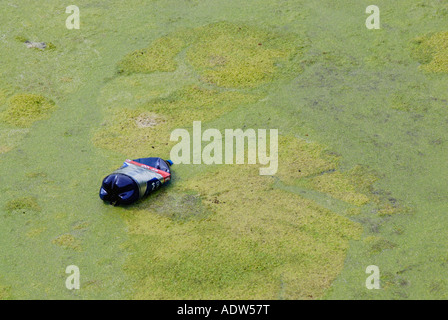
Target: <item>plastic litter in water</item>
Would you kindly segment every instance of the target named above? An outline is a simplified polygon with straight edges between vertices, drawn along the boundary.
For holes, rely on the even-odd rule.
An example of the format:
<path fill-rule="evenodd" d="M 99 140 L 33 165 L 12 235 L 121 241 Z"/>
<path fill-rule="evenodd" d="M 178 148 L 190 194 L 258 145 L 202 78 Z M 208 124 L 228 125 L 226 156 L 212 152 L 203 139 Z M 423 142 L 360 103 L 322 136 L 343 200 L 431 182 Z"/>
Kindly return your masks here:
<path fill-rule="evenodd" d="M 114 206 L 130 204 L 146 196 L 150 193 L 158 189 L 172 178 L 170 168 L 172 164 L 172 160 L 166 160 L 156 157 L 150 157 L 131 160 L 127 159 L 124 163 L 123 166 L 104 178 L 100 190 L 99 195 L 102 200 Z"/>

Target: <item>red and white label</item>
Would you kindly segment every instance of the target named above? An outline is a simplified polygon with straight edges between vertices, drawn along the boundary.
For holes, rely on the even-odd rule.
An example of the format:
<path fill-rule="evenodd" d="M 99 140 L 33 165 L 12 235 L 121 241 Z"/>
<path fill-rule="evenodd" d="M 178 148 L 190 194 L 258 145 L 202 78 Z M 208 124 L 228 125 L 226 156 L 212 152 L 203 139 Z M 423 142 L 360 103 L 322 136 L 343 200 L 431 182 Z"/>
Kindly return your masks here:
<path fill-rule="evenodd" d="M 147 169 L 159 174 L 163 177 L 164 181 L 163 182 L 169 181 L 170 179 L 170 173 L 158 169 L 144 164 L 133 161 L 133 160 L 128 159 L 124 162 L 131 164 Z"/>

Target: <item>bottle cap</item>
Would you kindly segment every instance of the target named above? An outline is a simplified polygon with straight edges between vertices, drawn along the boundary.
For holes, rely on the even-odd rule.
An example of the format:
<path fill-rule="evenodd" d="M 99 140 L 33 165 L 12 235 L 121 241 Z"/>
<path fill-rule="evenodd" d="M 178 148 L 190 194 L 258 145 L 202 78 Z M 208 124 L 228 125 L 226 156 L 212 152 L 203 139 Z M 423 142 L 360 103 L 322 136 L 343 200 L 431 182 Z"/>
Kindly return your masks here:
<path fill-rule="evenodd" d="M 118 173 L 119 174 L 112 174 L 104 178 L 100 191 L 99 195 L 102 200 L 110 202 L 110 204 L 115 206 L 121 204 L 128 204 L 138 200 L 139 196 L 139 189 L 135 181 L 130 177 L 126 175 Z"/>

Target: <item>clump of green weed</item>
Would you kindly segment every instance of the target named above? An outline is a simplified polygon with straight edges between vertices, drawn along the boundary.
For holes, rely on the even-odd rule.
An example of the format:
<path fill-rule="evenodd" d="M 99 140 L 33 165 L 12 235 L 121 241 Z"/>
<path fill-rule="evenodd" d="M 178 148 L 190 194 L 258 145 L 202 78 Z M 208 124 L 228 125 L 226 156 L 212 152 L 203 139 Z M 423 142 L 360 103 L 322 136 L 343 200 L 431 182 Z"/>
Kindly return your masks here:
<path fill-rule="evenodd" d="M 376 181 L 376 176 L 359 166 L 357 166 L 348 171 L 343 173 L 338 170 L 339 156 L 328 151 L 325 147 L 314 142 L 308 142 L 302 139 L 297 139 L 289 137 L 279 137 L 279 163 L 283 164 L 279 167 L 277 175 L 283 183 L 292 184 L 298 184 L 330 195 L 335 198 L 342 200 L 352 205 L 361 206 L 376 198 L 371 195 L 371 185 Z"/>
<path fill-rule="evenodd" d="M 282 35 L 276 35 L 254 28 L 223 22 L 197 28 L 198 40 L 187 49 L 187 59 L 199 73 L 204 81 L 223 87 L 254 87 L 270 81 L 281 66 L 296 54 L 297 44 L 289 38 Z"/>
<path fill-rule="evenodd" d="M 388 250 L 396 248 L 396 244 L 388 240 L 381 237 L 375 236 L 370 236 L 364 239 L 364 240 L 370 247 L 370 251 L 375 254 L 380 252 L 384 250 Z"/>
<path fill-rule="evenodd" d="M 314 188 L 322 192 L 331 194 L 334 197 L 342 200 L 351 204 L 360 206 L 368 202 L 369 198 L 365 194 L 358 193 L 354 185 L 340 172 L 334 172 L 334 173 L 322 175 L 314 178 L 313 183 Z"/>
<path fill-rule="evenodd" d="M 439 300 L 440 299 L 445 299 L 448 297 L 447 290 L 447 284 L 446 280 L 442 279 L 438 280 L 432 280 L 428 287 L 430 293 L 431 293 L 437 296 Z"/>
<path fill-rule="evenodd" d="M 218 117 L 232 110 L 238 106 L 245 104 L 252 103 L 258 100 L 258 96 L 253 94 L 249 94 L 232 91 L 222 91 L 196 86 L 188 86 L 171 94 L 168 97 L 155 99 L 143 106 L 147 110 L 163 114 L 170 118 L 174 119 L 173 125 L 178 126 L 187 125 L 191 125 L 194 120 L 208 121 Z"/>
<path fill-rule="evenodd" d="M 167 72 L 176 70 L 177 64 L 174 59 L 175 57 L 185 45 L 184 40 L 178 37 L 172 36 L 165 36 L 154 41 L 149 48 L 137 50 L 127 55 L 119 62 L 118 67 L 119 72 L 128 74 L 131 73 L 149 73 L 157 71 L 163 71 Z"/>
<path fill-rule="evenodd" d="M 168 156 L 170 148 L 175 144 L 168 141 L 173 128 L 191 125 L 196 120 L 207 121 L 220 116 L 243 104 L 256 101 L 257 96 L 235 92 L 221 91 L 203 88 L 196 86 L 190 86 L 172 93 L 168 97 L 154 99 L 134 110 L 124 109 L 112 110 L 111 114 L 104 124 L 94 135 L 93 141 L 96 146 L 120 152 L 130 157 L 139 157 L 150 152 Z"/>
<path fill-rule="evenodd" d="M 397 93 L 392 96 L 391 104 L 391 108 L 397 110 L 409 112 L 427 112 L 428 106 L 418 95 L 414 94 L 413 95 L 410 89 L 407 93 Z"/>
<path fill-rule="evenodd" d="M 71 249 L 77 251 L 81 251 L 81 242 L 71 234 L 63 234 L 52 241 L 53 244 L 60 246 L 67 249 Z"/>
<path fill-rule="evenodd" d="M 34 172 L 30 172 L 26 174 L 26 177 L 29 178 L 43 178 L 47 177 L 47 174 L 44 172 L 40 171 L 36 171 Z"/>
<path fill-rule="evenodd" d="M 186 47 L 186 60 L 199 74 L 202 81 L 223 87 L 236 88 L 251 88 L 270 81 L 280 69 L 298 69 L 289 63 L 300 51 L 302 43 L 298 43 L 297 38 L 287 35 L 270 33 L 256 28 L 238 25 L 226 22 L 222 22 L 191 29 L 181 30 L 155 40 L 148 48 L 137 50 L 126 55 L 118 64 L 118 73 L 149 73 L 157 71 L 168 72 L 175 71 L 177 67 L 176 56 Z"/>
<path fill-rule="evenodd" d="M 28 41 L 28 38 L 27 38 L 23 36 L 19 35 L 20 36 L 15 36 L 14 39 L 19 42 L 24 42 Z"/>
<path fill-rule="evenodd" d="M 12 298 L 10 293 L 11 289 L 10 287 L 0 285 L 0 300 L 8 300 Z"/>
<path fill-rule="evenodd" d="M 277 176 L 280 177 L 283 182 L 290 184 L 298 179 L 315 175 L 323 172 L 334 171 L 340 158 L 338 157 L 327 153 L 325 147 L 314 142 L 309 142 L 303 139 L 280 136 L 279 139 L 279 163 L 283 164 L 279 166 Z"/>
<path fill-rule="evenodd" d="M 8 212 L 12 213 L 17 212 L 22 213 L 26 213 L 30 211 L 38 212 L 41 211 L 41 207 L 38 205 L 37 200 L 35 197 L 27 196 L 25 197 L 21 197 L 10 200 L 6 203 L 6 207 L 5 208 Z"/>
<path fill-rule="evenodd" d="M 96 131 L 92 139 L 94 144 L 98 147 L 119 152 L 131 158 L 137 157 L 154 152 L 158 154 L 164 155 L 169 155 L 168 146 L 168 142 L 165 142 L 169 136 L 169 131 L 168 124 L 165 117 L 154 113 L 148 114 L 146 110 L 140 109 L 133 110 L 125 109 L 112 111 L 110 117 L 105 122 L 103 127 Z M 153 124 L 150 126 L 138 126 L 141 121 Z M 167 136 L 161 137 L 162 133 Z"/>
<path fill-rule="evenodd" d="M 54 102 L 40 95 L 34 94 L 17 94 L 8 99 L 7 105 L 7 109 L 1 114 L 1 118 L 3 121 L 16 126 L 23 127 L 27 127 L 31 126 L 33 122 L 47 118 L 49 115 L 56 107 Z"/>
<path fill-rule="evenodd" d="M 425 36 L 416 38 L 413 42 L 413 56 L 422 64 L 421 68 L 426 71 L 431 72 L 448 72 L 448 32 L 439 32 Z"/>
<path fill-rule="evenodd" d="M 90 224 L 91 223 L 84 221 L 83 223 L 82 221 L 77 223 L 73 226 L 74 231 L 75 230 L 83 230 L 87 229 Z"/>
<path fill-rule="evenodd" d="M 38 236 L 44 232 L 47 228 L 46 227 L 42 227 L 40 228 L 36 228 L 31 230 L 26 233 L 27 236 L 31 238 L 34 238 Z"/>
<path fill-rule="evenodd" d="M 375 182 L 376 178 L 374 175 L 367 172 L 361 167 L 358 166 L 344 173 L 337 171 L 316 176 L 311 179 L 311 184 L 314 189 L 331 195 L 336 198 L 357 206 L 363 205 L 367 203 L 371 200 L 369 197 L 371 185 Z"/>
<path fill-rule="evenodd" d="M 56 47 L 53 43 L 49 42 L 45 44 L 47 44 L 47 45 L 46 49 L 48 50 L 52 50 L 56 49 Z"/>
<path fill-rule="evenodd" d="M 356 216 L 361 214 L 361 208 L 357 207 L 351 207 L 353 208 L 349 208 L 346 210 L 346 214 L 349 216 Z"/>

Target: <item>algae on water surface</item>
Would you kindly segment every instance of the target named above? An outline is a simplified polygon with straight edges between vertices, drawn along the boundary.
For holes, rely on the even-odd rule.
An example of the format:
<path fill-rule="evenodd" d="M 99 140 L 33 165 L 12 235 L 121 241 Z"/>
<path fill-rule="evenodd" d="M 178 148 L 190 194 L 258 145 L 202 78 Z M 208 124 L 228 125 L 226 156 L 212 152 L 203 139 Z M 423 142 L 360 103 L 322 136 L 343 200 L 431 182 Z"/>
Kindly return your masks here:
<path fill-rule="evenodd" d="M 444 32 L 439 32 L 424 36 L 417 37 L 413 41 L 414 47 L 413 56 L 422 64 L 421 68 L 426 71 L 431 72 L 439 72 L 448 73 L 448 32 Z"/>
<path fill-rule="evenodd" d="M 40 95 L 32 94 L 17 94 L 8 99 L 7 108 L 1 115 L 2 120 L 10 124 L 20 127 L 29 127 L 33 122 L 47 118 L 49 115 L 56 107 L 54 102 Z"/>
<path fill-rule="evenodd" d="M 82 298 L 165 297 L 232 298 L 239 297 L 308 298 L 444 298 L 447 242 L 443 238 L 446 228 L 446 162 L 446 89 L 445 50 L 447 6 L 444 1 L 379 1 L 382 25 L 379 31 L 364 28 L 365 5 L 354 0 L 317 2 L 303 1 L 171 1 L 95 3 L 87 0 L 82 6 L 81 30 L 66 30 L 62 11 L 54 9 L 54 0 L 38 4 L 28 0 L 2 8 L 2 60 L 0 102 L 0 148 L 3 171 L 0 234 L 3 254 L 10 259 L 0 259 L 0 298 Z M 280 128 L 280 165 L 276 177 L 259 177 L 256 166 L 175 166 L 173 184 L 132 207 L 118 208 L 103 206 L 96 195 L 102 176 L 114 169 L 125 157 L 168 156 L 170 150 L 169 133 L 175 128 L 190 128 L 193 120 L 201 120 L 206 128 Z M 58 107 L 41 118 L 17 108 L 11 114 L 17 123 L 7 122 L 8 102 L 13 96 L 34 94 L 56 102 Z M 64 289 L 65 267 L 75 261 L 82 270 L 82 290 L 75 292 Z M 382 290 L 365 289 L 365 267 L 372 264 L 380 266 Z M 14 36 L 55 43 L 55 50 L 30 50 Z M 22 192 L 33 199 L 26 208 L 14 203 Z M 72 249 L 80 243 L 83 251 Z"/>
<path fill-rule="evenodd" d="M 272 178 L 259 176 L 256 167 L 222 166 L 212 169 L 202 166 L 196 177 L 182 178 L 183 172 L 189 169 L 176 165 L 174 184 L 127 209 L 125 216 L 131 236 L 129 246 L 135 253 L 128 261 L 125 268 L 135 281 L 136 298 L 287 298 L 315 298 L 321 295 L 341 269 L 348 240 L 360 237 L 360 226 L 309 199 L 274 188 Z M 174 128 L 191 126 L 193 121 L 209 122 L 255 103 L 266 96 L 269 81 L 289 77 L 286 68 L 300 72 L 297 62 L 291 61 L 301 48 L 301 38 L 290 39 L 290 35 L 274 34 L 252 27 L 222 22 L 188 30 L 182 30 L 154 41 L 149 48 L 126 55 L 119 65 L 121 72 L 118 77 L 129 89 L 126 94 L 138 92 L 139 81 L 134 80 L 132 73 L 163 72 L 176 72 L 180 62 L 190 64 L 199 75 L 195 85 L 185 85 L 167 94 L 151 97 L 130 109 L 104 103 L 105 114 L 111 115 L 95 133 L 93 141 L 97 146 L 136 157 L 151 152 L 167 156 L 173 144 L 167 139 Z M 337 168 L 338 157 L 326 153 L 322 146 L 292 137 L 280 136 L 281 165 L 278 176 L 289 183 Z M 164 58 L 170 59 L 167 69 L 161 68 L 155 55 L 158 51 L 171 50 Z M 101 95 L 112 96 L 106 86 Z M 185 46 L 187 55 L 179 55 Z M 131 95 L 127 101 L 137 101 Z M 153 91 L 164 92 L 154 86 Z M 143 127 L 143 122 L 152 124 Z M 337 178 L 330 185 L 337 183 Z"/>

